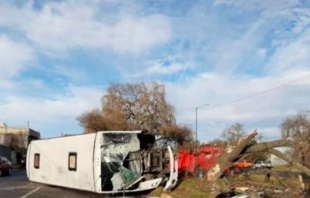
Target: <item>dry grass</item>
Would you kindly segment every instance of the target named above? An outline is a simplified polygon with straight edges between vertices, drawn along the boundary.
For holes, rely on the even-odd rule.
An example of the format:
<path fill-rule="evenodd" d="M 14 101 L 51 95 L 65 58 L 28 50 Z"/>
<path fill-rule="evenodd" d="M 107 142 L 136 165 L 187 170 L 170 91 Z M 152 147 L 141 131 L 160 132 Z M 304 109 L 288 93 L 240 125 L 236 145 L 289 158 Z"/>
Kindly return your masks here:
<path fill-rule="evenodd" d="M 211 197 L 211 188 L 209 184 L 203 180 L 196 178 L 189 178 L 181 181 L 175 189 L 169 192 L 164 192 L 164 194 L 168 195 L 174 198 L 182 198 L 186 197 L 201 198 L 207 198 Z M 159 188 L 153 191 L 152 190 L 151 196 L 156 196 L 160 197 L 163 192 L 163 188 Z"/>
<path fill-rule="evenodd" d="M 290 165 L 281 165 L 277 166 L 274 166 L 272 169 L 272 170 L 277 171 L 281 171 L 296 172 L 300 172 L 300 170 Z"/>
<path fill-rule="evenodd" d="M 184 198 L 183 197 L 203 198 L 214 197 L 221 192 L 227 192 L 237 187 L 248 187 L 252 189 L 260 190 L 264 190 L 268 189 L 272 191 L 272 190 L 276 189 L 281 190 L 288 190 L 286 193 L 287 196 L 294 195 L 293 197 L 296 197 L 294 193 L 297 193 L 301 188 L 299 181 L 295 178 L 278 178 L 271 176 L 267 182 L 265 174 L 255 173 L 248 174 L 241 174 L 238 176 L 231 178 L 225 178 L 219 179 L 216 183 L 212 184 L 198 178 L 193 178 L 183 179 L 176 188 L 172 191 L 168 192 L 163 192 L 163 188 L 159 188 L 151 192 L 150 196 L 154 196 L 161 197 L 163 193 L 166 195 L 162 197 Z M 279 195 L 273 195 L 270 197 L 276 197 Z M 282 195 L 280 197 L 282 198 L 287 197 Z"/>

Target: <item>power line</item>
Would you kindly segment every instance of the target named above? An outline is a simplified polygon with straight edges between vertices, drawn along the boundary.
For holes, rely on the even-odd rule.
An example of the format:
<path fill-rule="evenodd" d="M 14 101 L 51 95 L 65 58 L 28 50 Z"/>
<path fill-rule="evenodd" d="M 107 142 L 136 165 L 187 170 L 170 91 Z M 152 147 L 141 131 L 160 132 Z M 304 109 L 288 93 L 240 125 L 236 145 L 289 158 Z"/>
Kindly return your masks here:
<path fill-rule="evenodd" d="M 295 79 L 287 83 L 282 84 L 278 86 L 265 90 L 249 96 L 243 97 L 233 100 L 224 103 L 216 104 L 210 104 L 210 106 L 222 106 L 230 104 L 241 101 L 245 100 L 262 95 L 263 95 L 270 92 L 280 89 L 289 85 L 295 82 L 297 82 L 306 78 L 310 77 L 310 74 L 307 75 L 296 79 Z M 195 109 L 195 107 L 183 107 L 185 108 L 179 107 L 181 108 L 174 108 L 177 109 L 184 109 L 186 110 Z"/>
<path fill-rule="evenodd" d="M 310 77 L 310 74 L 307 75 L 296 79 L 295 79 L 287 83 L 282 84 L 278 86 L 265 90 L 257 93 L 250 96 L 248 96 L 236 99 L 225 103 L 212 105 L 213 106 L 222 106 L 230 104 L 244 100 L 245 100 L 262 95 L 263 95 L 270 92 L 280 89 L 289 85 L 295 82 L 297 82 L 303 79 Z"/>

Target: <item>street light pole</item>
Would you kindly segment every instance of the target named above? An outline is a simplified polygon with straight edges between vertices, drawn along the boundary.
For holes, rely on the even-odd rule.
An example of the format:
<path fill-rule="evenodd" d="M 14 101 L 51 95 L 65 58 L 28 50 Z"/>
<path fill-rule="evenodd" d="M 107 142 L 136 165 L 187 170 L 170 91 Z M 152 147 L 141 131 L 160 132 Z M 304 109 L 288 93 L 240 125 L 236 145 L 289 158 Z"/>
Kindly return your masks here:
<path fill-rule="evenodd" d="M 197 126 L 198 120 L 198 110 L 199 108 L 204 106 L 208 106 L 210 104 L 203 104 L 203 105 L 196 107 L 195 106 L 196 120 L 195 118 L 196 122 L 195 126 L 196 130 L 195 129 L 196 135 L 195 134 L 196 137 L 196 150 L 198 150 L 198 124 Z"/>
<path fill-rule="evenodd" d="M 195 109 L 196 116 L 196 120 L 195 118 L 196 122 L 195 124 L 196 128 L 195 127 L 196 136 L 195 134 L 196 140 L 196 150 L 198 150 L 198 142 L 197 133 L 198 135 L 197 130 L 197 119 L 198 121 L 197 116 L 198 118 L 197 114 L 198 108 L 197 106 Z"/>

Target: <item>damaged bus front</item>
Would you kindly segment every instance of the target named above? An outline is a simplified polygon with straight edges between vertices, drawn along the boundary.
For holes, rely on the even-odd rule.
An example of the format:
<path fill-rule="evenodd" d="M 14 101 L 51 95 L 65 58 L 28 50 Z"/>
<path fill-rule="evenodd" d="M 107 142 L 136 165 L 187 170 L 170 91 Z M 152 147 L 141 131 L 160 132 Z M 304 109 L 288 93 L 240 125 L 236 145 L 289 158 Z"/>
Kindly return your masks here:
<path fill-rule="evenodd" d="M 137 191 L 148 190 L 156 188 L 160 185 L 164 185 L 164 190 L 172 189 L 177 184 L 177 164 L 174 160 L 174 156 L 170 147 L 164 148 L 157 147 L 154 143 L 155 139 L 154 135 L 144 131 L 137 133 L 106 133 L 102 132 L 102 141 L 100 145 L 101 159 L 100 158 L 101 168 L 101 187 L 102 193 L 107 193 L 123 191 Z"/>

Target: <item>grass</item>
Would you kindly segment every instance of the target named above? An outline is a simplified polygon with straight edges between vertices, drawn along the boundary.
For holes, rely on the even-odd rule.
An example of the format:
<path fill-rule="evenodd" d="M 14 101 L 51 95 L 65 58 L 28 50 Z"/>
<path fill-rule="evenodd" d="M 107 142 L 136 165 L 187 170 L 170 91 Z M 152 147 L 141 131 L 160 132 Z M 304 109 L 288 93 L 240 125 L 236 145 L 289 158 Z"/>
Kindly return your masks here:
<path fill-rule="evenodd" d="M 241 175 L 234 180 L 241 182 L 248 181 L 257 182 L 261 187 L 265 187 L 269 185 L 269 184 L 273 186 L 274 187 L 278 187 L 279 189 L 283 188 L 282 182 L 283 183 L 284 183 L 288 186 L 300 186 L 300 184 L 297 178 L 286 178 L 280 177 L 280 180 L 276 178 L 273 176 L 270 177 L 269 181 L 266 181 L 266 177 L 264 174 L 252 173 L 247 176 L 243 175 Z"/>
<path fill-rule="evenodd" d="M 274 166 L 272 169 L 272 170 L 277 171 L 283 171 L 296 172 L 300 172 L 300 170 L 290 165 L 281 165 L 277 166 Z"/>
<path fill-rule="evenodd" d="M 173 190 L 169 192 L 163 192 L 162 188 L 155 189 L 157 190 L 152 191 L 151 195 L 160 197 L 162 193 L 163 193 L 174 198 L 182 198 L 186 197 L 193 198 L 207 198 L 211 197 L 210 191 L 210 187 L 207 183 L 200 179 L 196 178 L 188 178 L 180 181 L 177 187 Z"/>
<path fill-rule="evenodd" d="M 247 175 L 245 174 L 241 174 L 233 178 L 229 178 L 228 180 L 224 179 L 219 179 L 216 183 L 215 189 L 219 192 L 220 191 L 228 191 L 233 187 L 241 187 L 250 186 L 254 185 L 256 189 L 272 188 L 273 189 L 284 189 L 282 182 L 286 184 L 290 187 L 294 187 L 299 188 L 300 184 L 297 178 L 281 178 L 280 182 L 276 177 L 271 176 L 269 181 L 267 182 L 264 174 L 256 173 L 251 173 Z M 169 192 L 164 192 L 162 188 L 158 188 L 151 192 L 151 196 L 170 198 L 170 197 L 177 198 L 189 197 L 190 198 L 202 198 L 215 197 L 215 194 L 212 194 L 212 188 L 211 184 L 205 181 L 198 178 L 187 178 L 180 181 L 177 187 L 173 190 Z M 247 181 L 253 182 L 251 184 L 247 183 Z M 164 194 L 164 196 L 161 195 Z"/>

